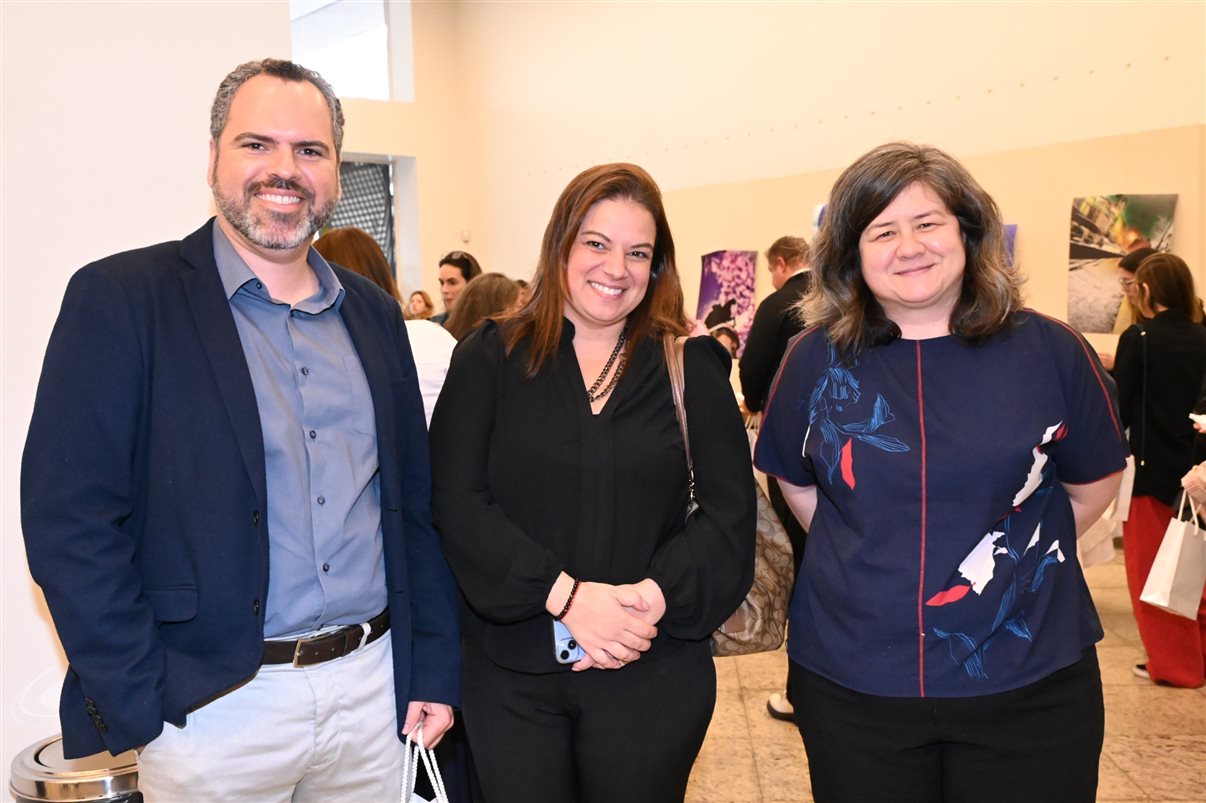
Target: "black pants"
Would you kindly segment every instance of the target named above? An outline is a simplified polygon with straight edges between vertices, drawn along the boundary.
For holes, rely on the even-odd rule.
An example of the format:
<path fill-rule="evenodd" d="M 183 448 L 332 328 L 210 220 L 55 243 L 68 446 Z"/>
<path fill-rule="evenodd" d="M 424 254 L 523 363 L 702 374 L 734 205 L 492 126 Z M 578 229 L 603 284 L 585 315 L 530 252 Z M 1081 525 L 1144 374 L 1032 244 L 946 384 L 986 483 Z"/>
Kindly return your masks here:
<path fill-rule="evenodd" d="M 858 694 L 792 663 L 796 718 L 806 748 L 814 798 L 819 803 L 1020 803 L 1094 803 L 1104 731 L 1104 712 L 1100 675 L 1095 648 L 1088 648 L 1077 663 L 1025 687 L 1002 693 L 966 698 L 893 698 Z"/>
<path fill-rule="evenodd" d="M 707 642 L 685 644 L 650 661 L 643 658 L 621 669 L 534 675 L 503 669 L 472 648 L 465 652 L 464 719 L 474 762 L 486 803 L 672 803 L 683 800 L 691 768 L 704 740 L 716 699 L 715 670 Z"/>

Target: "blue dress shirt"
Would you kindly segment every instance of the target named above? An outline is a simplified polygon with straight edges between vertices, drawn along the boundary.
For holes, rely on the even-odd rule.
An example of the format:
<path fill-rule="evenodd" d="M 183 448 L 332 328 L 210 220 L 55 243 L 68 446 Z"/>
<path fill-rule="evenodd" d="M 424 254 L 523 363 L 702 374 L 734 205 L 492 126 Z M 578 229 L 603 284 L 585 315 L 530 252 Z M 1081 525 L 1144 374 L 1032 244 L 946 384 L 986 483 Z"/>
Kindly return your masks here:
<path fill-rule="evenodd" d="M 269 542 L 269 586 L 265 623 L 265 638 L 299 635 L 326 627 L 364 622 L 386 606 L 377 446 L 373 404 L 365 374 L 339 311 L 345 292 L 327 262 L 312 248 L 307 259 L 318 280 L 319 291 L 292 306 L 273 299 L 264 285 L 240 257 L 218 225 L 213 226 L 214 256 L 233 314 L 254 388 L 264 441 L 267 482 Z"/>

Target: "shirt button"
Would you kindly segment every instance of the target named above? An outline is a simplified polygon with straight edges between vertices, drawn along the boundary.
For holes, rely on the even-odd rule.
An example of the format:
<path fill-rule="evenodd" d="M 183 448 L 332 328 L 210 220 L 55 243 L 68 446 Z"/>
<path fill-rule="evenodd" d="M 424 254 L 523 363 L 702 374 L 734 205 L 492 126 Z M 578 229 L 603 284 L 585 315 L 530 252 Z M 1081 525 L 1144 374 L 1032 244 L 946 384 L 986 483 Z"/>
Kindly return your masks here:
<path fill-rule="evenodd" d="M 260 523 L 260 513 L 258 510 L 253 512 L 252 519 L 252 523 L 254 527 L 258 527 Z"/>
<path fill-rule="evenodd" d="M 257 289 L 261 289 L 264 287 L 263 286 L 262 282 L 256 280 L 255 285 Z"/>
<path fill-rule="evenodd" d="M 330 568 L 329 563 L 324 563 L 322 567 L 322 569 L 324 573 L 329 572 Z"/>
<path fill-rule="evenodd" d="M 261 610 L 261 604 L 259 599 L 254 599 L 252 607 L 253 615 L 259 616 Z"/>
<path fill-rule="evenodd" d="M 301 372 L 303 376 L 308 376 L 310 372 L 308 367 L 301 367 Z"/>
<path fill-rule="evenodd" d="M 316 433 L 314 430 L 310 430 L 308 434 L 311 439 L 316 439 Z"/>
<path fill-rule="evenodd" d="M 320 506 L 325 504 L 325 498 L 324 496 L 321 496 L 317 497 L 317 502 Z"/>

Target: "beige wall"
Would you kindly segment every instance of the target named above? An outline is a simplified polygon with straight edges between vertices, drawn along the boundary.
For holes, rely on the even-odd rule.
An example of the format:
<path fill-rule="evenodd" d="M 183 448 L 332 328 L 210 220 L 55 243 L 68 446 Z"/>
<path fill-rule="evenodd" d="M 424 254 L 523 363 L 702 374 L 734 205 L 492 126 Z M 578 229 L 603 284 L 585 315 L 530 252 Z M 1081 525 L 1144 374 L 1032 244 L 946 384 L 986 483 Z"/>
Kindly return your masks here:
<path fill-rule="evenodd" d="M 1068 241 L 1071 201 L 1076 196 L 1119 193 L 1177 193 L 1173 251 L 1184 257 L 1195 272 L 1201 294 L 1206 295 L 1206 236 L 1202 225 L 1206 217 L 1206 125 L 1195 125 L 964 157 L 963 162 L 998 203 L 1007 222 L 1018 224 L 1017 257 L 1028 279 L 1025 289 L 1028 304 L 1055 317 L 1066 318 Z M 832 169 L 785 177 L 666 192 L 666 206 L 675 238 L 689 310 L 698 294 L 700 256 L 719 249 L 765 250 L 779 235 L 796 234 L 812 239 L 811 219 L 814 206 L 827 200 L 828 190 L 841 170 Z M 758 299 L 772 291 L 763 256 L 759 258 Z M 1112 349 L 1112 336 L 1091 337 L 1100 348 Z"/>
<path fill-rule="evenodd" d="M 413 104 L 345 99 L 345 158 L 354 159 L 359 155 L 413 157 L 414 162 L 402 169 L 414 172 L 409 188 L 416 192 L 412 198 L 401 196 L 399 243 L 399 280 L 405 292 L 423 288 L 437 298 L 436 262 L 442 253 L 462 247 L 461 233 L 472 225 L 468 215 L 470 189 L 467 183 L 464 154 L 468 149 L 469 131 L 463 124 L 463 102 L 458 61 L 449 55 L 457 52 L 457 2 L 415 2 L 411 4 L 412 19 L 415 97 Z"/>
<path fill-rule="evenodd" d="M 534 262 L 544 225 L 558 193 L 575 174 L 589 165 L 612 161 L 636 161 L 670 193 L 696 188 L 806 175 L 840 168 L 870 148 L 895 138 L 931 143 L 963 158 L 1206 123 L 1206 2 L 790 2 L 586 2 L 461 2 L 456 31 L 466 120 L 479 133 L 470 143 L 474 251 L 484 263 L 522 276 Z M 1090 163 L 1065 189 L 1074 195 L 1105 190 Z M 762 196 L 748 196 L 724 215 L 779 214 Z M 1042 174 L 1033 177 L 1036 202 L 1041 204 Z M 1140 165 L 1145 153 L 1125 154 L 1124 162 Z M 719 213 L 708 221 L 726 225 Z"/>

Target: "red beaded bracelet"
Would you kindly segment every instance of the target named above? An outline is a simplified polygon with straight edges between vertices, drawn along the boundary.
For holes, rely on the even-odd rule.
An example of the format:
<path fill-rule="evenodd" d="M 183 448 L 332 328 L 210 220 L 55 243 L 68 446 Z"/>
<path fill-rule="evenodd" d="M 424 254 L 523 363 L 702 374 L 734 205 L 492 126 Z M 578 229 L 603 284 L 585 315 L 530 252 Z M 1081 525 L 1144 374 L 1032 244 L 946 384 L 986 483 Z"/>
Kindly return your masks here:
<path fill-rule="evenodd" d="M 557 621 L 561 621 L 569 611 L 580 584 L 580 579 L 575 578 L 571 590 L 563 607 L 559 614 L 558 614 L 553 618 Z"/>

